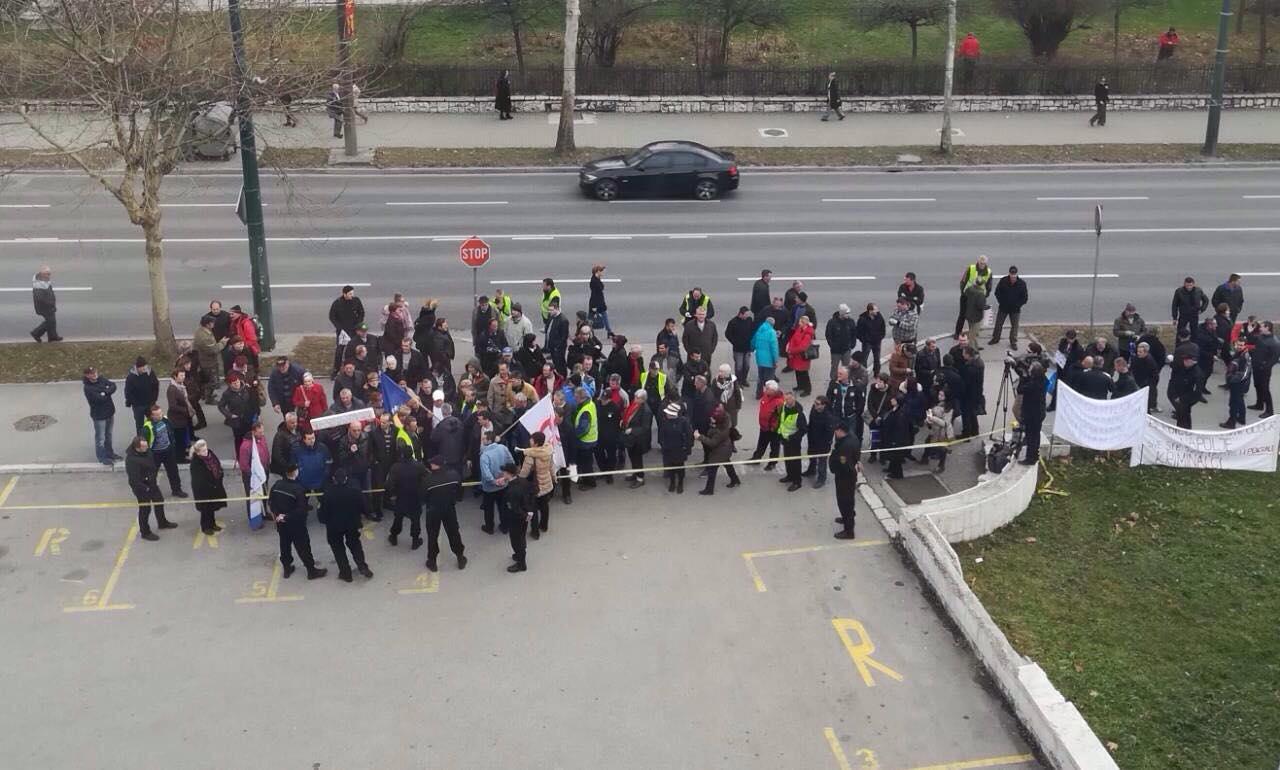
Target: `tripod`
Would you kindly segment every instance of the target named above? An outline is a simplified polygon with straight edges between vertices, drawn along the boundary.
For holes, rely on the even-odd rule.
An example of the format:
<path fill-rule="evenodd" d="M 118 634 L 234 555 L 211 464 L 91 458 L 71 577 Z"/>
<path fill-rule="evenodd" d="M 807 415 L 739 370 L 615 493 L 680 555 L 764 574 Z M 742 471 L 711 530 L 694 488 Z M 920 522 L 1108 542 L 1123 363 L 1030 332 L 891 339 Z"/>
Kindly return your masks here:
<path fill-rule="evenodd" d="M 1014 371 L 1013 362 L 1006 360 L 1001 381 L 998 387 L 996 405 L 991 414 L 991 424 L 992 448 L 987 460 L 989 470 L 997 470 L 1016 457 L 1024 442 L 1024 431 L 1019 421 L 1011 431 L 1009 428 L 1009 417 L 1010 407 L 1013 400 L 1014 380 Z M 996 438 L 997 423 L 1000 428 L 999 438 Z M 1019 417 L 1015 413 L 1015 420 Z"/>

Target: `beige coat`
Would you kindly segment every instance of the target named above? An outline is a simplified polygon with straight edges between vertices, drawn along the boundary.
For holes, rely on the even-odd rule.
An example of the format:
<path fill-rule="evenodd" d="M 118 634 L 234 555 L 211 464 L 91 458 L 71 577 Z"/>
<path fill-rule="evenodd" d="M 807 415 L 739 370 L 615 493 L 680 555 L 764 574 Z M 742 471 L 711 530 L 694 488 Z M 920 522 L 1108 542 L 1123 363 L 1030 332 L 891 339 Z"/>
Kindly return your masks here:
<path fill-rule="evenodd" d="M 543 496 L 549 494 L 554 490 L 554 477 L 552 471 L 552 448 L 549 444 L 545 444 L 541 447 L 530 446 L 523 450 L 524 460 L 519 472 L 520 477 L 526 477 L 532 470 L 535 474 L 535 480 L 537 488 L 537 496 Z"/>

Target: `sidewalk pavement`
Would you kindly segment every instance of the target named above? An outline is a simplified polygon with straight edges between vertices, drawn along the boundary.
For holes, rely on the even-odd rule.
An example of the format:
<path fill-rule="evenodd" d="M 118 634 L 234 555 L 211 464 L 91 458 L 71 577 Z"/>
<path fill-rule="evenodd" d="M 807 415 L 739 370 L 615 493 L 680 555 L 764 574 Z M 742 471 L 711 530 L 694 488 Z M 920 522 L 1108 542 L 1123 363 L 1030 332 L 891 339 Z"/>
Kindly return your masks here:
<path fill-rule="evenodd" d="M 715 146 L 785 147 L 934 146 L 939 140 L 941 114 L 851 114 L 845 121 L 820 122 L 818 113 L 670 114 L 585 113 L 575 124 L 576 143 L 581 147 L 634 147 L 662 139 L 687 139 Z M 957 113 L 952 118 L 956 145 L 1018 145 L 1202 143 L 1207 115 L 1201 111 L 1113 112 L 1106 127 L 1091 129 L 1085 112 Z M 552 147 L 555 143 L 558 113 L 519 113 L 514 121 L 498 121 L 495 116 L 471 114 L 371 113 L 369 124 L 356 127 L 361 148 L 398 147 L 463 148 Z M 343 141 L 332 137 L 331 122 L 322 114 L 302 114 L 298 129 L 283 129 L 280 115 L 269 112 L 258 116 L 257 127 L 263 146 L 342 148 Z M 1280 137 L 1280 110 L 1235 110 L 1224 113 L 1221 129 L 1222 143 L 1269 143 Z M 35 113 L 30 117 L 59 140 L 81 147 L 106 126 L 83 113 Z M 46 149 L 47 145 L 15 114 L 0 114 L 0 147 Z M 785 137 L 765 136 L 764 129 L 784 129 Z"/>

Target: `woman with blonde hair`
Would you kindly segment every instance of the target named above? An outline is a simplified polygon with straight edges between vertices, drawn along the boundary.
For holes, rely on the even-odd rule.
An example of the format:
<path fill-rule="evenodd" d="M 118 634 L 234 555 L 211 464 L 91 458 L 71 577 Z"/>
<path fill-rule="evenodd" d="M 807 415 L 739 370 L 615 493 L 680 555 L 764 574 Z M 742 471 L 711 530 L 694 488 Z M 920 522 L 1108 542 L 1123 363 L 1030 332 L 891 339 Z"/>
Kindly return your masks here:
<path fill-rule="evenodd" d="M 199 439 L 191 447 L 190 462 L 191 488 L 196 507 L 200 514 L 200 528 L 205 535 L 214 535 L 222 529 L 215 521 L 215 512 L 226 507 L 226 492 L 223 479 L 224 473 L 220 460 L 209 447 L 205 439 Z"/>
<path fill-rule="evenodd" d="M 603 276 L 606 270 L 606 265 L 598 263 L 592 266 L 589 284 L 590 293 L 588 307 L 589 318 L 593 329 L 604 328 L 611 339 L 613 336 L 604 295 Z"/>

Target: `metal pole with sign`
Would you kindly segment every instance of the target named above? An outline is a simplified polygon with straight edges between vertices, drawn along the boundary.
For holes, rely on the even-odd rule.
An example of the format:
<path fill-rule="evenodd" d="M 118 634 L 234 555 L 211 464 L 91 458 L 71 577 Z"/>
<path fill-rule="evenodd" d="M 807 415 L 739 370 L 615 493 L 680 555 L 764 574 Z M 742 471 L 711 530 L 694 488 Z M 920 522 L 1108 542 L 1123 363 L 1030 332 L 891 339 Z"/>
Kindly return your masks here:
<path fill-rule="evenodd" d="M 1090 335 L 1091 339 L 1094 333 L 1095 319 L 1095 307 L 1096 291 L 1100 261 L 1100 244 L 1102 231 L 1103 213 L 1103 208 L 1101 204 L 1095 204 L 1095 259 L 1093 269 L 1090 308 L 1090 318 L 1089 323 Z"/>
<path fill-rule="evenodd" d="M 462 263 L 473 269 L 473 301 L 479 298 L 478 289 L 478 269 L 486 264 L 490 257 L 490 247 L 485 241 L 473 235 L 462 242 L 459 248 L 459 256 Z"/>

